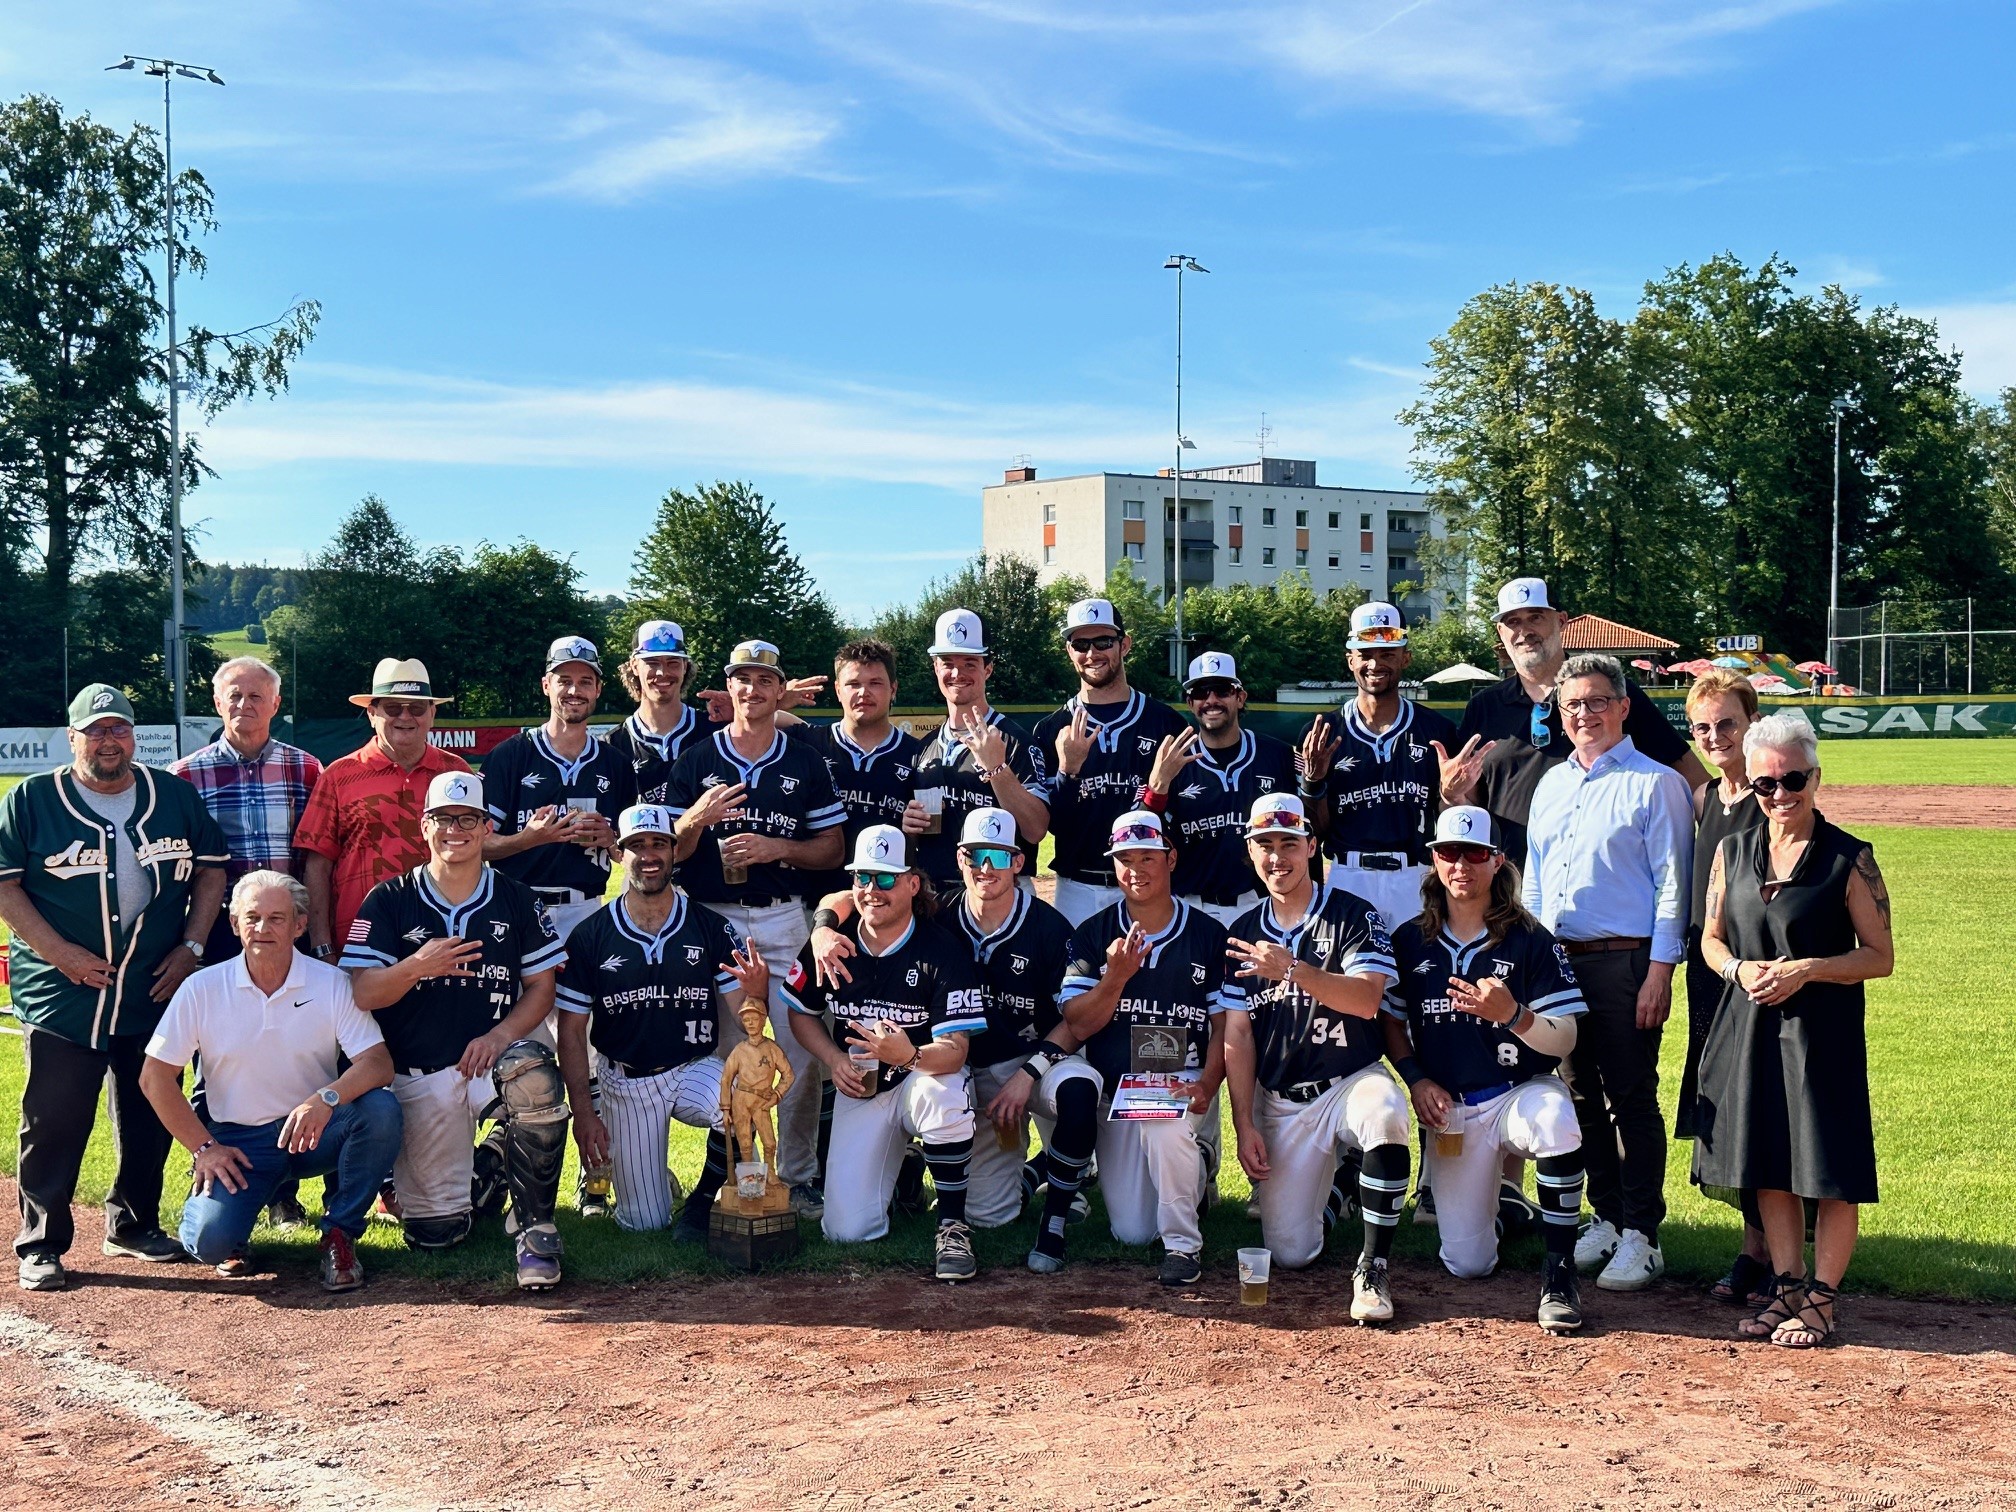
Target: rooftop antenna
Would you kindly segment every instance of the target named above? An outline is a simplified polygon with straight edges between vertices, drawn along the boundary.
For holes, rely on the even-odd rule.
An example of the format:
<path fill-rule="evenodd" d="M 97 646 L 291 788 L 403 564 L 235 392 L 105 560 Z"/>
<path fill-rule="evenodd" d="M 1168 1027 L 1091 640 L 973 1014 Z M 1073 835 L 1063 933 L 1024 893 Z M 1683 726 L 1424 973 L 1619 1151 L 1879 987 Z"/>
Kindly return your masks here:
<path fill-rule="evenodd" d="M 1267 444 L 1272 432 L 1266 421 L 1266 414 L 1263 410 L 1260 419 L 1260 425 L 1257 435 L 1258 453 L 1261 460 L 1265 460 Z"/>

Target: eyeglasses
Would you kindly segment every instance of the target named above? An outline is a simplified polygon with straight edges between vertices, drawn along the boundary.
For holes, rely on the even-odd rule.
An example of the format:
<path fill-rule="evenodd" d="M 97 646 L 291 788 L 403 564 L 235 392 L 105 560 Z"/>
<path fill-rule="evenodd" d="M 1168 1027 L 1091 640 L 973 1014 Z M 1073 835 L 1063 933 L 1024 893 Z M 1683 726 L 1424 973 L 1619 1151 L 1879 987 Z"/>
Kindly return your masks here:
<path fill-rule="evenodd" d="M 1618 700 L 1610 696 L 1595 696 L 1587 698 L 1566 700 L 1559 705 L 1565 713 L 1579 717 L 1584 715 L 1601 716 Z"/>
<path fill-rule="evenodd" d="M 1705 738 L 1711 735 L 1726 738 L 1734 734 L 1738 722 L 1732 718 L 1725 718 L 1711 723 L 1698 721 L 1690 723 L 1688 729 L 1696 738 Z"/>
<path fill-rule="evenodd" d="M 134 725 L 124 722 L 101 722 L 79 732 L 88 742 L 123 741 L 132 738 L 134 734 Z"/>
<path fill-rule="evenodd" d="M 1112 634 L 1101 635 L 1070 639 L 1067 644 L 1072 651 L 1082 654 L 1113 650 L 1119 643 L 1119 637 Z"/>
<path fill-rule="evenodd" d="M 851 874 L 853 884 L 858 887 L 867 887 L 879 892 L 890 892 L 895 888 L 899 879 L 904 873 L 885 871 L 856 871 Z"/>
<path fill-rule="evenodd" d="M 440 829 L 449 831 L 474 832 L 485 822 L 486 815 L 470 812 L 448 813 L 437 812 L 425 815 L 428 821 Z"/>
<path fill-rule="evenodd" d="M 1005 847 L 975 846 L 962 849 L 961 856 L 976 870 L 988 870 L 1005 871 L 1010 870 L 1017 852 Z"/>
<path fill-rule="evenodd" d="M 1762 797 L 1769 798 L 1775 796 L 1781 787 L 1789 793 L 1797 794 L 1804 791 L 1812 777 L 1818 772 L 1818 767 L 1811 769 L 1787 771 L 1782 777 L 1757 776 L 1751 779 L 1749 785 L 1752 791 Z"/>
<path fill-rule="evenodd" d="M 1529 722 L 1529 742 L 1535 749 L 1545 749 L 1551 742 L 1553 733 L 1549 723 L 1549 704 L 1543 703 L 1532 704 Z"/>
<path fill-rule="evenodd" d="M 1212 681 L 1193 684 L 1186 691 L 1186 697 L 1193 702 L 1213 698 L 1230 699 L 1236 691 L 1232 683 Z"/>
<path fill-rule="evenodd" d="M 374 705 L 375 710 L 387 718 L 420 717 L 429 712 L 433 707 L 432 702 L 422 701 L 409 702 L 386 700 L 379 700 Z"/>
<path fill-rule="evenodd" d="M 1483 865 L 1487 863 L 1493 853 L 1489 847 L 1475 844 L 1446 844 L 1433 847 L 1434 854 L 1440 859 L 1453 864 Z"/>

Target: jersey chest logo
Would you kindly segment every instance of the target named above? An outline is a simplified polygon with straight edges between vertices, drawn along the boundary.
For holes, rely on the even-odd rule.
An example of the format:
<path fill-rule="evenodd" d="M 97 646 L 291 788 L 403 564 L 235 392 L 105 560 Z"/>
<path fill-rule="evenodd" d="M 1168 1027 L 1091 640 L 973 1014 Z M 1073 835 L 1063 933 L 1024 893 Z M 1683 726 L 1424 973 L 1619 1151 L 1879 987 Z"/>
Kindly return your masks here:
<path fill-rule="evenodd" d="M 701 948 L 696 946 L 686 946 L 685 951 L 686 962 L 690 966 L 699 964 L 703 953 Z"/>
<path fill-rule="evenodd" d="M 501 921 L 493 921 L 491 925 L 492 939 L 500 942 L 507 938 L 509 931 L 509 923 Z"/>
<path fill-rule="evenodd" d="M 1431 973 L 1436 969 L 1432 960 L 1423 959 L 1413 969 L 1416 974 L 1426 975 Z"/>
<path fill-rule="evenodd" d="M 914 987 L 918 984 L 919 978 L 919 973 L 917 967 L 911 967 L 906 972 L 905 977 L 906 985 Z"/>
<path fill-rule="evenodd" d="M 1206 979 L 1206 968 L 1202 963 L 1192 965 L 1191 970 L 1193 984 L 1202 985 Z"/>
<path fill-rule="evenodd" d="M 534 772 L 525 774 L 521 779 L 521 786 L 528 788 L 535 788 L 543 782 L 544 778 L 543 774 Z"/>
<path fill-rule="evenodd" d="M 908 780 L 912 774 L 912 768 L 902 765 L 898 765 L 893 768 L 896 779 L 900 781 Z"/>
<path fill-rule="evenodd" d="M 1427 748 L 1423 746 L 1410 744 L 1409 749 L 1410 759 L 1417 763 L 1423 761 L 1428 753 Z"/>
<path fill-rule="evenodd" d="M 1017 975 L 1025 973 L 1029 965 L 1029 957 L 1018 954 L 1010 954 L 1010 970 Z"/>
<path fill-rule="evenodd" d="M 795 793 L 799 785 L 798 779 L 791 777 L 780 778 L 780 787 L 782 792 L 787 795 Z"/>
<path fill-rule="evenodd" d="M 622 970 L 625 964 L 621 955 L 613 954 L 600 964 L 600 970 L 607 972 L 616 972 Z"/>
<path fill-rule="evenodd" d="M 102 874 L 106 868 L 106 850 L 88 847 L 81 841 L 74 841 L 61 852 L 43 858 L 42 867 L 50 875 L 63 880 L 71 880 L 81 876 Z"/>
<path fill-rule="evenodd" d="M 1137 750 L 1140 755 L 1152 755 L 1155 749 L 1154 740 L 1144 737 L 1137 740 Z"/>
<path fill-rule="evenodd" d="M 420 925 L 404 933 L 402 939 L 417 945 L 425 943 L 430 936 L 426 926 Z"/>
<path fill-rule="evenodd" d="M 1275 791 L 1276 779 L 1270 776 L 1264 776 L 1259 778 L 1257 783 L 1259 791 L 1263 793 L 1270 793 Z"/>
<path fill-rule="evenodd" d="M 1205 791 L 1204 784 L 1193 782 L 1180 790 L 1178 795 L 1188 799 L 1193 799 L 1202 795 Z"/>
<path fill-rule="evenodd" d="M 1514 962 L 1493 958 L 1492 963 L 1494 975 L 1500 978 L 1508 978 L 1514 969 Z"/>
<path fill-rule="evenodd" d="M 605 793 L 609 791 L 610 785 L 609 779 L 605 774 L 597 777 L 597 790 L 601 793 Z"/>

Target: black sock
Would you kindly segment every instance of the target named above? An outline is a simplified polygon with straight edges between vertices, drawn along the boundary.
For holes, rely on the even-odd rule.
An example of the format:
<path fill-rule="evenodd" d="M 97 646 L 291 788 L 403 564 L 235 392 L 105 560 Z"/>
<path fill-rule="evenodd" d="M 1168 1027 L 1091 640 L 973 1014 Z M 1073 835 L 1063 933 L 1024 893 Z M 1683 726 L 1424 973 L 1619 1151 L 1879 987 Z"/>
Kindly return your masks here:
<path fill-rule="evenodd" d="M 829 1078 L 822 1078 L 822 1087 L 818 1131 L 816 1141 L 817 1182 L 823 1187 L 829 1153 L 836 1094 L 835 1085 Z"/>
<path fill-rule="evenodd" d="M 1097 1138 L 1098 1089 L 1091 1081 L 1078 1076 L 1063 1082 L 1055 1094 L 1058 1116 L 1047 1152 L 1049 1185 L 1035 1249 L 1059 1259 L 1065 1252 L 1065 1228 L 1072 1203 L 1081 1189 Z"/>
<path fill-rule="evenodd" d="M 1550 1258 L 1573 1256 L 1584 1185 L 1584 1166 L 1582 1153 L 1578 1150 L 1565 1154 L 1540 1158 L 1536 1165 L 1536 1191 L 1542 1215 L 1546 1251 Z"/>
<path fill-rule="evenodd" d="M 1382 1260 L 1389 1257 L 1396 1233 L 1399 1213 L 1406 1197 L 1409 1181 L 1409 1149 L 1403 1142 L 1374 1146 L 1363 1154 L 1359 1178 L 1359 1192 L 1364 1239 L 1364 1254 L 1367 1259 Z"/>
<path fill-rule="evenodd" d="M 707 1136 L 702 1173 L 689 1192 L 688 1207 L 701 1212 L 710 1209 L 728 1175 L 728 1137 L 724 1130 L 710 1129 Z"/>
<path fill-rule="evenodd" d="M 921 1211 L 924 1205 L 924 1181 L 926 1166 L 924 1158 L 918 1147 L 914 1144 L 907 1147 L 900 1165 L 895 1190 L 895 1200 L 898 1205 Z"/>
<path fill-rule="evenodd" d="M 1341 1160 L 1334 1174 L 1331 1189 L 1326 1199 L 1323 1221 L 1326 1232 L 1347 1215 L 1351 1201 L 1358 1198 L 1362 1164 L 1362 1153 L 1352 1151 Z"/>
<path fill-rule="evenodd" d="M 950 1222 L 963 1222 L 965 1217 L 968 1174 L 973 1141 L 968 1138 L 957 1142 L 923 1145 L 923 1156 L 931 1174 L 937 1197 L 937 1209 L 940 1225 Z"/>
<path fill-rule="evenodd" d="M 1021 1175 L 1023 1201 L 1025 1205 L 1034 1198 L 1038 1190 L 1048 1178 L 1048 1167 L 1047 1150 L 1039 1150 L 1026 1159 Z"/>

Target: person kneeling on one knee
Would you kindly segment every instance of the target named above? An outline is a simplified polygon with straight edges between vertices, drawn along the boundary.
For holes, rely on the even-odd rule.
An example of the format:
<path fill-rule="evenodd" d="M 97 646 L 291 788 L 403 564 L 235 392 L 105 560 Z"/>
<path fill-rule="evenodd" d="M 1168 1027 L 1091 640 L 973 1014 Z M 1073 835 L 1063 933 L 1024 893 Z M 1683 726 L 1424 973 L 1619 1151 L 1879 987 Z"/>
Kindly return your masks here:
<path fill-rule="evenodd" d="M 909 863 L 907 836 L 894 826 L 872 825 L 860 832 L 850 864 L 854 918 L 840 928 L 855 948 L 844 983 L 821 978 L 809 942 L 779 991 L 799 1045 L 829 1069 L 841 1098 L 835 1105 L 825 1183 L 824 1236 L 835 1243 L 860 1242 L 883 1238 L 904 1148 L 912 1137 L 919 1141 L 937 1193 L 936 1277 L 948 1281 L 967 1280 L 977 1273 L 965 1211 L 975 1120 L 966 1065 L 969 1037 L 986 1029 L 984 991 L 967 949 L 929 919 L 934 902 L 927 880 Z"/>
<path fill-rule="evenodd" d="M 1226 987 L 1225 1060 L 1241 1163 L 1257 1188 L 1264 1243 L 1286 1269 L 1307 1266 L 1323 1249 L 1325 1212 L 1341 1154 L 1359 1153 L 1363 1248 L 1354 1272 L 1351 1316 L 1360 1323 L 1388 1321 L 1394 1315 L 1386 1269 L 1409 1176 L 1407 1099 L 1381 1065 L 1385 1042 L 1378 1022 L 1381 1000 L 1397 975 L 1386 930 L 1373 903 L 1338 887 L 1317 892 L 1309 868 L 1316 846 L 1299 797 L 1274 793 L 1253 803 L 1246 828 L 1248 851 L 1268 897 L 1234 921 L 1227 949 L 1236 971 Z"/>
<path fill-rule="evenodd" d="M 388 1090 L 394 1065 L 378 1028 L 355 1004 L 347 975 L 296 950 L 307 924 L 307 889 L 285 873 L 259 869 L 239 880 L 230 901 L 230 920 L 243 947 L 241 956 L 194 973 L 178 990 L 147 1047 L 139 1084 L 169 1133 L 193 1154 L 192 1192 L 184 1208 L 180 1238 L 191 1255 L 229 1275 L 243 1273 L 246 1243 L 260 1214 L 282 1183 L 317 1174 L 331 1177 L 321 1245 L 321 1281 L 326 1290 L 348 1292 L 364 1284 L 354 1247 L 400 1144 L 401 1106 Z M 182 1092 L 182 1068 L 199 1056 L 207 1104 L 200 1118 Z"/>

